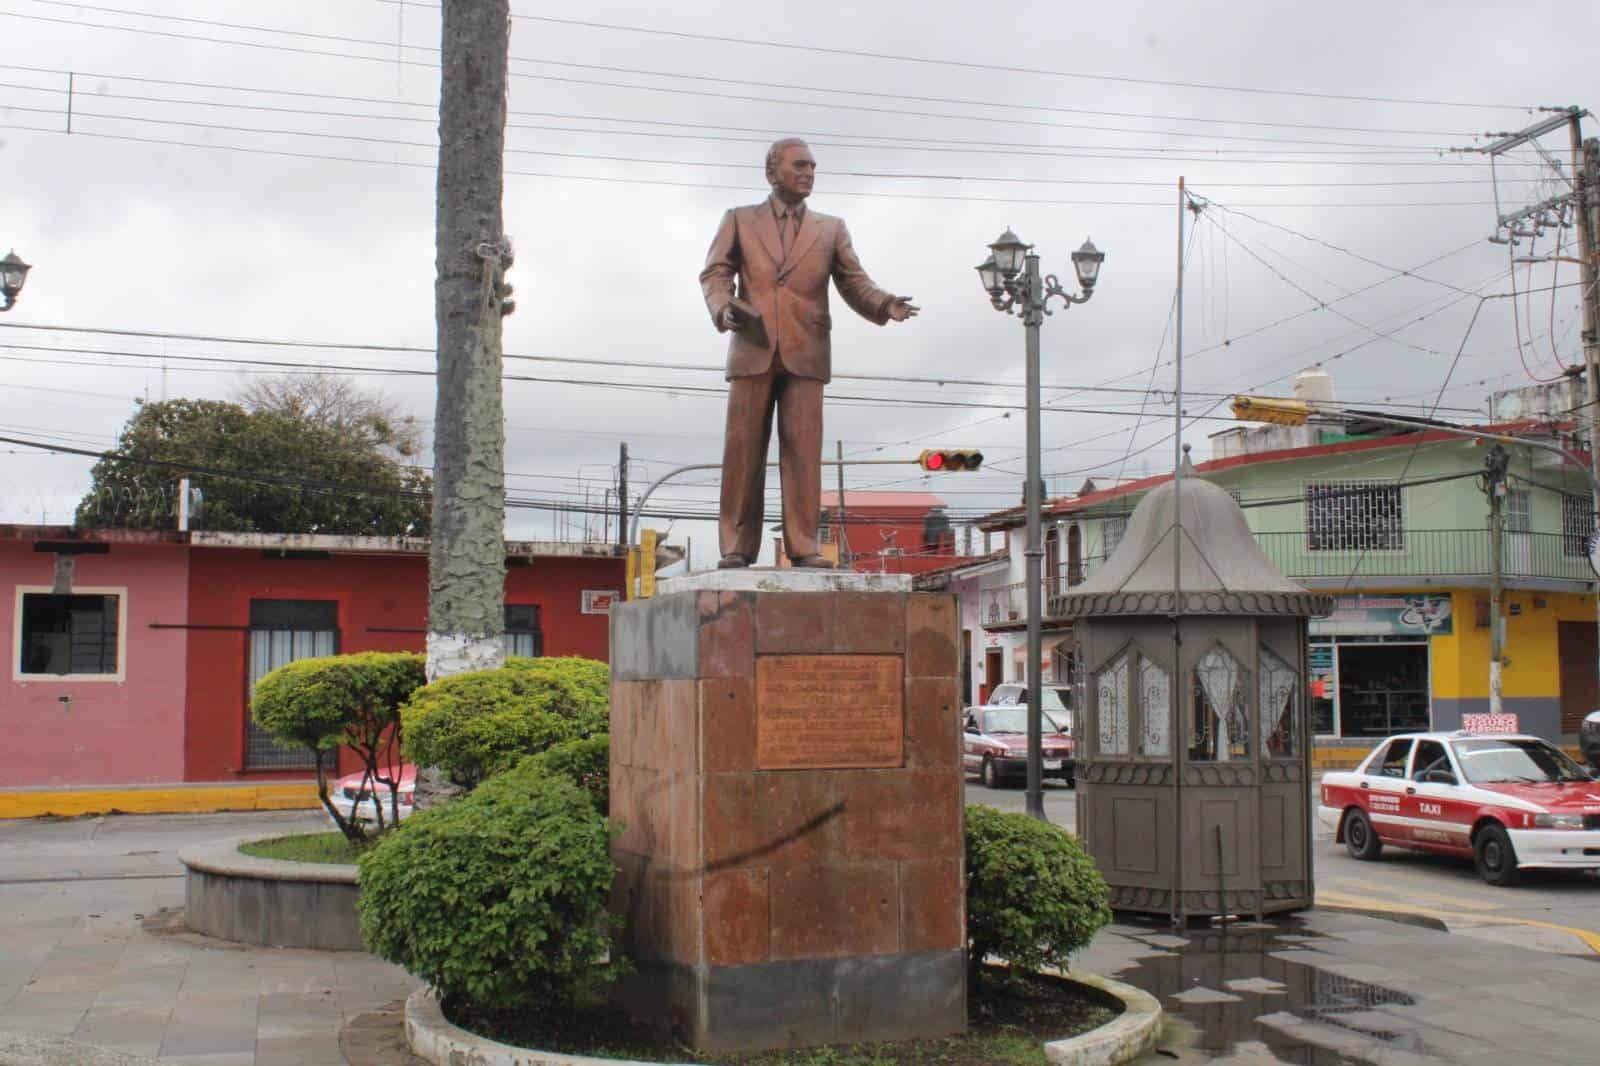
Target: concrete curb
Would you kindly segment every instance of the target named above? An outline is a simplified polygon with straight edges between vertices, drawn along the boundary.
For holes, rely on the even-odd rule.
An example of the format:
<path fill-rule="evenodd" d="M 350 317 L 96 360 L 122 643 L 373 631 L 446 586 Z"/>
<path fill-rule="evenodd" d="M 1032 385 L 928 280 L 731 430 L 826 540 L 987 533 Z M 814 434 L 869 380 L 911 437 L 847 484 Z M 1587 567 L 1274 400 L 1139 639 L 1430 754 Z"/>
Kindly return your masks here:
<path fill-rule="evenodd" d="M 447 1021 L 434 995 L 426 987 L 411 994 L 405 1004 L 406 1041 L 414 1054 L 437 1066 L 466 1062 L 479 1066 L 649 1066 L 635 1061 L 561 1054 L 517 1047 L 473 1034 Z M 1044 1043 L 1045 1058 L 1055 1066 L 1118 1066 L 1155 1047 L 1164 1014 L 1157 1000 L 1137 988 L 1096 975 L 1077 972 L 1062 978 L 1096 990 L 1123 1003 L 1123 1013 L 1109 1023 L 1075 1037 Z"/>
<path fill-rule="evenodd" d="M 249 784 L 211 783 L 65 788 L 44 787 L 0 790 L 0 819 L 21 819 L 49 816 L 68 817 L 115 812 L 125 814 L 203 813 L 231 811 L 262 811 L 316 809 L 321 807 L 314 782 L 289 782 Z"/>
<path fill-rule="evenodd" d="M 364 951 L 359 927 L 357 869 L 355 865 L 311 863 L 250 857 L 237 851 L 241 843 L 274 837 L 257 835 L 179 850 L 179 859 L 186 868 L 185 924 L 195 932 L 225 940 L 262 946 L 337 951 Z"/>
<path fill-rule="evenodd" d="M 635 1061 L 560 1054 L 512 1046 L 473 1034 L 449 1022 L 444 1016 L 436 998 L 427 988 L 412 993 L 405 1003 L 405 1026 L 407 1043 L 412 1053 L 437 1066 L 452 1066 L 457 1063 L 469 1063 L 473 1066 L 638 1066 L 673 1066 L 673 1064 L 649 1064 Z"/>
<path fill-rule="evenodd" d="M 1156 1046 L 1164 1013 L 1158 1001 L 1143 991 L 1127 984 L 1079 970 L 1068 974 L 1059 974 L 1063 979 L 1093 988 L 1122 1002 L 1124 1012 L 1105 1025 L 1071 1038 L 1048 1042 L 1044 1046 L 1046 1060 L 1055 1066 L 1113 1066 L 1130 1061 Z"/>
<path fill-rule="evenodd" d="M 183 848 L 178 853 L 179 861 L 187 868 L 221 876 L 283 881 L 356 885 L 358 868 L 353 864 L 317 863 L 270 859 L 246 855 L 237 849 L 244 844 L 283 837 L 283 832 L 236 837 L 223 842 Z"/>

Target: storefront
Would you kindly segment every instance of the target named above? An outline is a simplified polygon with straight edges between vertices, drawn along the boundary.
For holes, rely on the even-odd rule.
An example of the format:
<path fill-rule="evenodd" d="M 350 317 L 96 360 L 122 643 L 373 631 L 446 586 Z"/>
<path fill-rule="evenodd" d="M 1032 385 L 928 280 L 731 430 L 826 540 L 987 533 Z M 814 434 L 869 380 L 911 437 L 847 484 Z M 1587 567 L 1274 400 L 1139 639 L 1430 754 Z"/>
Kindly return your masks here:
<path fill-rule="evenodd" d="M 1454 624 L 1451 595 L 1339 595 L 1332 615 L 1310 621 L 1309 658 L 1314 733 L 1320 736 L 1360 739 L 1431 729 L 1432 637 L 1452 635 Z"/>

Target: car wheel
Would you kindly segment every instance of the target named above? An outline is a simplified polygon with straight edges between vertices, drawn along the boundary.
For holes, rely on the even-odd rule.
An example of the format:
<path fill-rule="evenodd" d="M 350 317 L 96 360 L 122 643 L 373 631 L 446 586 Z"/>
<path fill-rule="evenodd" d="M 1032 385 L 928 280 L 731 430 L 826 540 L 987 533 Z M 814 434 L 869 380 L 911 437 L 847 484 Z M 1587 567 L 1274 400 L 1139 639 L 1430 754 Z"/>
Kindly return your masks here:
<path fill-rule="evenodd" d="M 990 757 L 984 756 L 980 772 L 980 779 L 985 788 L 996 789 L 1000 788 L 1000 777 L 996 766 Z"/>
<path fill-rule="evenodd" d="M 1506 831 L 1500 825 L 1486 825 L 1477 835 L 1474 842 L 1474 857 L 1477 871 L 1487 883 L 1498 886 L 1508 886 L 1516 884 L 1519 878 L 1519 870 L 1513 845 Z"/>
<path fill-rule="evenodd" d="M 1359 809 L 1352 809 L 1346 816 L 1344 828 L 1344 837 L 1347 850 L 1353 858 L 1364 861 L 1373 861 L 1381 855 L 1382 845 L 1365 813 Z"/>

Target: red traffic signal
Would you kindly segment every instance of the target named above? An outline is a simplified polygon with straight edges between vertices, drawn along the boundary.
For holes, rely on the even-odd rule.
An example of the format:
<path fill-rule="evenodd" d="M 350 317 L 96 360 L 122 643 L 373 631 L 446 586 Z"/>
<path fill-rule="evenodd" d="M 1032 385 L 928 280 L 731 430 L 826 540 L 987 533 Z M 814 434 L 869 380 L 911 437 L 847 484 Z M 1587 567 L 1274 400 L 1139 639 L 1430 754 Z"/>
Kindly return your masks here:
<path fill-rule="evenodd" d="M 919 456 L 918 463 L 923 470 L 929 472 L 958 472 L 978 470 L 983 460 L 983 454 L 975 449 L 945 449 L 925 449 Z"/>

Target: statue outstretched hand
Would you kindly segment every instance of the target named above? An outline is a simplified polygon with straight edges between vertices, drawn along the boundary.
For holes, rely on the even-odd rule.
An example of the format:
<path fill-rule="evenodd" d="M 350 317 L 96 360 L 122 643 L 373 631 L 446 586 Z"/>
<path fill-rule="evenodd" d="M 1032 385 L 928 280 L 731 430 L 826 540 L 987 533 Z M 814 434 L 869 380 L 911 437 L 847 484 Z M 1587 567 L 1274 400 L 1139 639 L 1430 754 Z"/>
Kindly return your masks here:
<path fill-rule="evenodd" d="M 895 297 L 888 306 L 887 314 L 890 320 L 900 322 L 916 316 L 920 310 L 918 306 L 910 302 L 912 297 L 906 296 L 904 297 Z"/>

